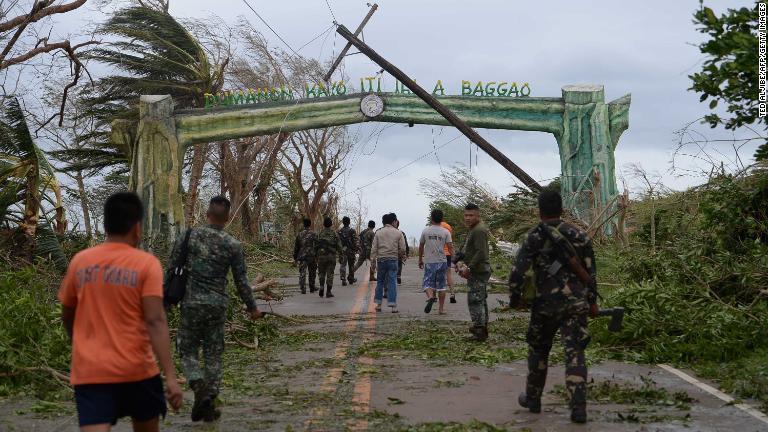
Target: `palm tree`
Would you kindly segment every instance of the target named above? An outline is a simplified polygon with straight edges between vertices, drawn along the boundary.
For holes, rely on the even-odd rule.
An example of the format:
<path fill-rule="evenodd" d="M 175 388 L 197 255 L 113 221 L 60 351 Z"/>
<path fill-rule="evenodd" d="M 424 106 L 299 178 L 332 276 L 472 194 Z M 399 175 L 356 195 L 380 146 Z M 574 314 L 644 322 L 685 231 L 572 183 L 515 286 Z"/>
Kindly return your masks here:
<path fill-rule="evenodd" d="M 35 253 L 36 237 L 39 225 L 45 225 L 48 233 L 51 224 L 46 220 L 40 221 L 43 205 L 46 201 L 52 205 L 54 213 L 54 230 L 61 235 L 66 228 L 66 223 L 60 186 L 56 178 L 53 166 L 49 162 L 44 153 L 36 144 L 31 135 L 20 104 L 15 97 L 5 97 L 0 102 L 0 220 L 15 222 L 18 226 L 21 237 L 17 252 L 26 259 L 31 260 Z"/>
<path fill-rule="evenodd" d="M 96 95 L 84 97 L 84 102 L 89 108 L 84 114 L 95 118 L 99 126 L 95 132 L 80 138 L 87 144 L 79 149 L 55 151 L 53 155 L 67 164 L 65 170 L 82 170 L 87 172 L 112 167 L 124 172 L 128 170 L 133 148 L 120 148 L 110 141 L 110 124 L 116 120 L 125 120 L 137 127 L 139 96 L 147 94 L 171 94 L 177 108 L 204 107 L 204 94 L 219 92 L 223 85 L 226 59 L 219 65 L 213 65 L 205 49 L 194 35 L 164 10 L 144 7 L 133 7 L 118 11 L 100 27 L 100 32 L 116 40 L 99 46 L 88 53 L 87 58 L 106 64 L 119 73 L 99 79 L 96 84 Z M 197 187 L 204 165 L 204 146 L 197 146 L 193 154 L 192 171 L 187 202 L 188 207 L 196 202 Z"/>

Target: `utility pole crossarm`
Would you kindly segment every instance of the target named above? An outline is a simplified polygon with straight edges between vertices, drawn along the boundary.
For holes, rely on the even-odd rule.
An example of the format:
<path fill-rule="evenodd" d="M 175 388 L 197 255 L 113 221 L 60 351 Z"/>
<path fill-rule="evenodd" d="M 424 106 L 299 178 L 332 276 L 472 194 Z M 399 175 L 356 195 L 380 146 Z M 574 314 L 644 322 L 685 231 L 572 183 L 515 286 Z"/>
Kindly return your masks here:
<path fill-rule="evenodd" d="M 347 53 L 352 46 L 352 42 L 348 42 L 342 50 L 328 71 L 323 78 L 323 82 L 329 82 L 333 73 L 339 65 Z M 378 7 L 378 5 L 374 3 L 368 13 L 355 31 L 353 36 L 357 37 L 362 31 L 364 27 L 368 22 Z"/>
<path fill-rule="evenodd" d="M 346 39 L 360 51 L 394 77 L 441 115 L 450 123 L 490 156 L 499 163 L 531 190 L 539 191 L 543 188 L 536 181 L 517 165 L 481 136 L 450 110 L 398 68 L 386 60 L 353 34 L 344 25 L 339 25 L 336 32 Z"/>

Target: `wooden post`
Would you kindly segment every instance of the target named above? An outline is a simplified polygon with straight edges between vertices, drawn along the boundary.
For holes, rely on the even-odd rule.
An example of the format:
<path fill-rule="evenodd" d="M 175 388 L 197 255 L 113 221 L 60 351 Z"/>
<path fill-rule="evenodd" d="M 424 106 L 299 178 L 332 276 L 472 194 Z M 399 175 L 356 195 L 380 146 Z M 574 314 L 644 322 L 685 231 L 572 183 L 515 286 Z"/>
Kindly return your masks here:
<path fill-rule="evenodd" d="M 541 186 L 530 176 L 480 135 L 429 93 L 419 86 L 398 68 L 390 63 L 354 35 L 344 25 L 339 25 L 337 32 L 346 39 L 360 51 L 393 76 L 440 114 L 450 123 L 504 167 L 530 189 L 536 191 L 541 190 Z"/>
<path fill-rule="evenodd" d="M 329 70 L 323 78 L 323 81 L 326 82 L 330 81 L 332 75 L 335 70 L 341 62 L 352 45 L 349 41 L 342 50 L 332 65 Z M 359 35 L 378 7 L 378 5 L 374 3 L 366 16 L 356 30 L 355 29 L 354 36 L 356 37 Z"/>

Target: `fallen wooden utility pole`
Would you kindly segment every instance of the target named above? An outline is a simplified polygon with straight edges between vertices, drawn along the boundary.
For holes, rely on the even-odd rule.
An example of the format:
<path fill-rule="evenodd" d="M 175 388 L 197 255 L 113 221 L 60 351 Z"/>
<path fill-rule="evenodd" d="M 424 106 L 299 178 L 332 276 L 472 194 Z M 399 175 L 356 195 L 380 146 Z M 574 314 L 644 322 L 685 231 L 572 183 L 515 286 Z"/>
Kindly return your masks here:
<path fill-rule="evenodd" d="M 326 74 L 323 79 L 324 82 L 329 82 L 333 73 L 341 62 L 347 53 L 352 46 L 352 42 L 348 42 L 342 50 Z M 368 13 L 355 31 L 353 36 L 357 37 L 362 31 L 364 27 L 377 9 L 378 5 L 374 3 Z"/>
<path fill-rule="evenodd" d="M 346 39 L 360 51 L 394 77 L 441 115 L 450 123 L 499 163 L 531 190 L 539 191 L 543 188 L 529 175 L 481 136 L 450 110 L 412 80 L 398 68 L 387 61 L 366 44 L 360 40 L 343 25 L 339 25 L 336 32 Z"/>

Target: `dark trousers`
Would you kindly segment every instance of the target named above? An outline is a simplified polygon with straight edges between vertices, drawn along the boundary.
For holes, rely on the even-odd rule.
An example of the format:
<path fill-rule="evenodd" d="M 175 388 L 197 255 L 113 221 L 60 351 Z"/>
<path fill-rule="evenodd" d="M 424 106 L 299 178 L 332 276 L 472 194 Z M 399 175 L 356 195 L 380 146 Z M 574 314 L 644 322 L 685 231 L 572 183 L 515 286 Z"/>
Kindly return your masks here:
<path fill-rule="evenodd" d="M 590 340 L 587 328 L 587 316 L 588 306 L 584 304 L 562 310 L 552 311 L 543 310 L 534 306 L 531 311 L 530 323 L 526 339 L 529 346 L 526 392 L 529 398 L 540 399 L 546 381 L 548 366 L 548 358 L 556 332 L 560 330 L 562 340 L 565 350 L 565 360 L 566 388 L 569 395 L 571 408 L 586 406 L 587 388 L 587 369 L 584 351 Z"/>
<path fill-rule="evenodd" d="M 222 371 L 222 356 L 224 349 L 224 327 L 226 319 L 226 307 L 221 306 L 192 304 L 194 305 L 182 305 L 177 340 L 177 346 L 185 376 L 190 383 L 196 380 L 202 380 L 211 395 L 215 397 L 219 393 Z M 203 367 L 200 366 L 200 352 L 202 348 Z"/>
<path fill-rule="evenodd" d="M 340 275 L 342 282 L 347 281 L 351 283 L 354 279 L 355 265 L 355 252 L 347 252 L 342 255 L 340 261 Z M 347 269 L 348 271 L 348 277 L 347 274 Z"/>
<path fill-rule="evenodd" d="M 309 286 L 310 290 L 314 291 L 316 286 L 316 279 L 317 265 L 316 261 L 314 257 L 310 257 L 299 260 L 299 283 L 300 289 L 303 293 L 306 289 L 307 283 L 307 278 L 309 281 Z"/>

